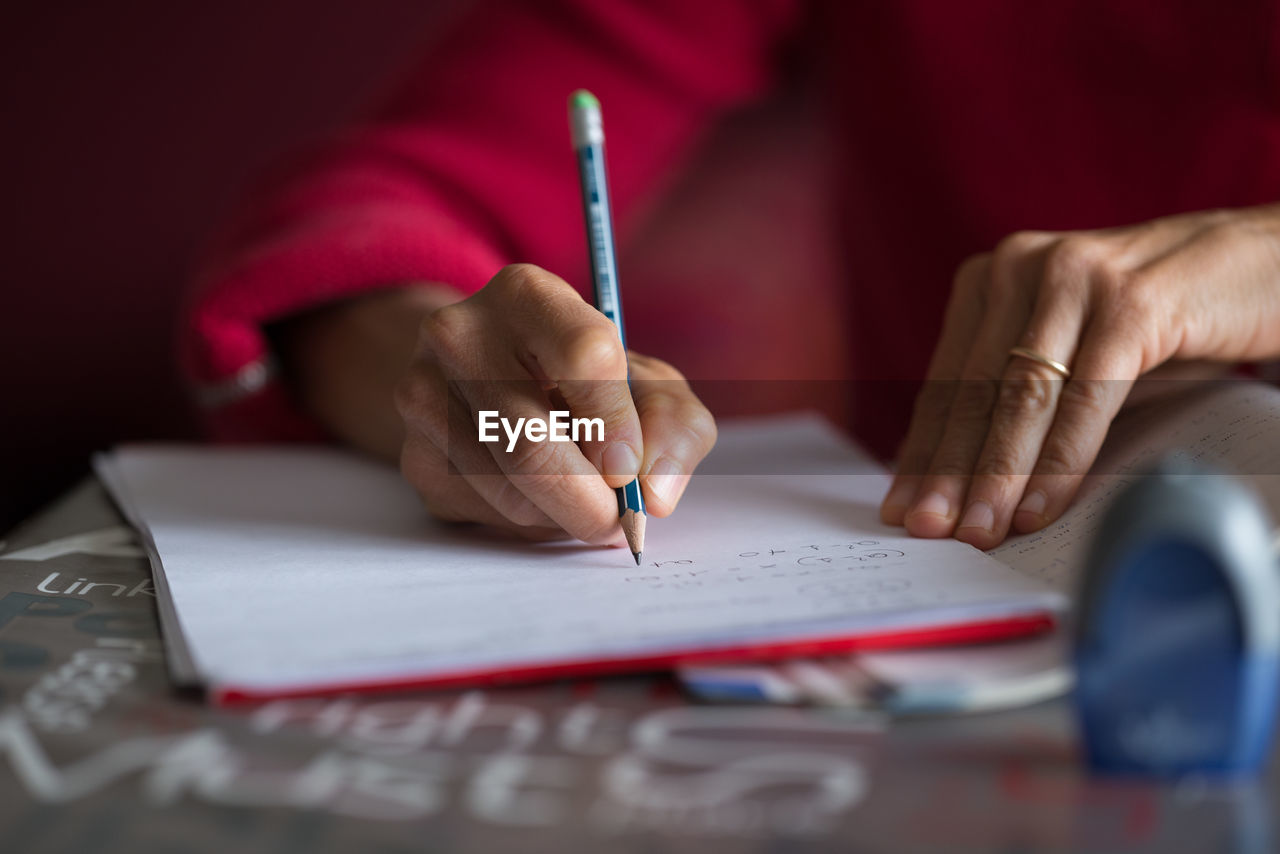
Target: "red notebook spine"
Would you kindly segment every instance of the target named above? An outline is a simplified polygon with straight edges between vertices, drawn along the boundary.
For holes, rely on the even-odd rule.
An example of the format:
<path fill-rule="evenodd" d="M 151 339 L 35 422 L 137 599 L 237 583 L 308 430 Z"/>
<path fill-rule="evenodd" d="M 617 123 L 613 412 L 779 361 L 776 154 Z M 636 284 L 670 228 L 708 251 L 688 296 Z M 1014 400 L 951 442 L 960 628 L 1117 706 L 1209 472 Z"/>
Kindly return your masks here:
<path fill-rule="evenodd" d="M 214 704 L 226 706 L 282 699 L 350 693 L 378 694 L 419 690 L 488 687 L 670 669 L 681 665 L 733 663 L 831 655 L 863 650 L 938 646 L 1006 640 L 1043 633 L 1055 627 L 1054 615 L 1047 612 L 964 624 L 888 631 L 881 633 L 727 646 L 702 650 L 611 658 L 575 659 L 499 668 L 465 670 L 376 681 L 319 684 L 278 690 L 239 687 L 232 685 L 211 686 L 210 694 Z"/>

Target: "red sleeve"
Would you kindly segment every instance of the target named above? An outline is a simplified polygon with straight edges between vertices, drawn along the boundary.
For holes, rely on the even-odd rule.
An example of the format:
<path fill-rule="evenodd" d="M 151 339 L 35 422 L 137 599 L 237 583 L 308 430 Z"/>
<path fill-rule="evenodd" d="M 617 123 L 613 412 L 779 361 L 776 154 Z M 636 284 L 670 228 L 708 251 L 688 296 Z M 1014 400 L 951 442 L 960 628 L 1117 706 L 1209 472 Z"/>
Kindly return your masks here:
<path fill-rule="evenodd" d="M 305 308 L 380 287 L 415 281 L 445 282 L 472 293 L 506 263 L 529 260 L 579 281 L 586 271 L 580 205 L 566 116 L 566 95 L 580 86 L 594 90 L 604 105 L 615 213 L 621 233 L 642 198 L 720 114 L 761 93 L 772 79 L 777 53 L 797 14 L 793 0 L 610 0 L 540 0 L 536 2 L 473 2 L 442 31 L 392 99 L 361 126 L 353 128 L 251 201 L 195 284 L 183 325 L 183 365 L 216 435 L 223 438 L 288 438 L 315 434 L 277 385 L 262 326 Z"/>

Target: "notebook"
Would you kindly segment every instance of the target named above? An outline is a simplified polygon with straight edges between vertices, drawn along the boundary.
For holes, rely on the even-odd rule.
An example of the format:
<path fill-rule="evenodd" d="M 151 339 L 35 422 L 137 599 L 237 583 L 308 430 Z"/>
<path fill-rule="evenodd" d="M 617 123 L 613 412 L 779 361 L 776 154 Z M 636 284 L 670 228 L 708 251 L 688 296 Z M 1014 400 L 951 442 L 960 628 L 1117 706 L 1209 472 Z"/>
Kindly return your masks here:
<path fill-rule="evenodd" d="M 719 442 L 671 518 L 650 520 L 643 566 L 636 567 L 627 551 L 569 543 L 535 544 L 498 538 L 486 530 L 435 523 L 394 469 L 335 448 L 127 445 L 97 459 L 96 469 L 146 544 L 153 566 L 169 666 L 178 683 L 203 685 L 218 702 L 344 691 L 477 684 L 673 666 L 679 663 L 822 653 L 855 648 L 1014 636 L 1046 628 L 1066 599 L 1050 585 L 956 540 L 915 540 L 877 520 L 889 475 L 817 416 L 791 416 L 723 424 Z"/>

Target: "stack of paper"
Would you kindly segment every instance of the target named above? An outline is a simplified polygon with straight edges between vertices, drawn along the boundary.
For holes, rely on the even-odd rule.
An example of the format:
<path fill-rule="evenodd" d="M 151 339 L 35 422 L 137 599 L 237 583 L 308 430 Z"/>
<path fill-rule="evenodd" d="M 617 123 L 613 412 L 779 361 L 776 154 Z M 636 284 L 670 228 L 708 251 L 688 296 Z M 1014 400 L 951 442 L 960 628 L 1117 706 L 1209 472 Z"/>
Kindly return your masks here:
<path fill-rule="evenodd" d="M 430 521 L 413 491 L 391 469 L 331 448 L 128 446 L 98 460 L 98 470 L 148 545 L 155 572 L 166 645 L 176 679 L 206 685 L 222 700 L 353 689 L 447 684 L 594 673 L 627 668 L 667 666 L 689 659 L 838 650 L 856 646 L 1011 635 L 1044 626 L 1065 599 L 1041 580 L 1020 575 L 982 552 L 953 540 L 917 540 L 878 522 L 878 505 L 888 483 L 885 473 L 816 418 L 796 417 L 727 425 L 704 473 L 695 477 L 675 517 L 651 521 L 642 568 L 623 551 L 567 543 L 534 545 Z"/>
<path fill-rule="evenodd" d="M 1053 632 L 1026 639 L 998 643 L 915 649 L 871 651 L 809 659 L 794 659 L 774 664 L 688 665 L 679 668 L 680 682 L 696 697 L 710 701 L 829 706 L 908 715 L 965 713 L 1021 706 L 1057 697 L 1069 690 L 1073 681 L 1067 658 L 1066 633 Z"/>

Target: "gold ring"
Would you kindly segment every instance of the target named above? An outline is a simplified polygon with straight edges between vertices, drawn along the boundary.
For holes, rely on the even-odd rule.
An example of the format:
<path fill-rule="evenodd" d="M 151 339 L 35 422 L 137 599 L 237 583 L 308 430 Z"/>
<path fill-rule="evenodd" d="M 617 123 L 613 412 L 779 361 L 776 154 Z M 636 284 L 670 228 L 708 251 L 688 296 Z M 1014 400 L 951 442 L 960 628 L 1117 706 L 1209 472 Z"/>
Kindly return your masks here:
<path fill-rule="evenodd" d="M 1036 362 L 1043 365 L 1056 373 L 1064 379 L 1069 379 L 1071 375 L 1070 369 L 1063 363 L 1024 347 L 1016 346 L 1008 350 L 1009 355 L 1022 357 Z"/>

